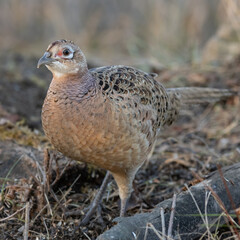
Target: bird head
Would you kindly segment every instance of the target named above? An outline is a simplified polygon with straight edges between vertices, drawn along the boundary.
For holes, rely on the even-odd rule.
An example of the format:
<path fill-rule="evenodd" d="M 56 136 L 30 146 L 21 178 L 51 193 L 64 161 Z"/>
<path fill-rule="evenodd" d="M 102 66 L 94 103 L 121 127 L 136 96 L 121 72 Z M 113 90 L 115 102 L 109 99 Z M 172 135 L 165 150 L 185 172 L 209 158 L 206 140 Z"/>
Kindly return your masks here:
<path fill-rule="evenodd" d="M 83 73 L 87 71 L 87 64 L 86 59 L 83 53 L 80 48 L 71 41 L 65 40 L 57 40 L 49 45 L 46 51 L 43 56 L 39 59 L 37 66 L 38 68 L 42 65 L 46 65 L 47 68 L 52 72 L 54 76 L 61 76 L 67 74 L 79 74 Z"/>

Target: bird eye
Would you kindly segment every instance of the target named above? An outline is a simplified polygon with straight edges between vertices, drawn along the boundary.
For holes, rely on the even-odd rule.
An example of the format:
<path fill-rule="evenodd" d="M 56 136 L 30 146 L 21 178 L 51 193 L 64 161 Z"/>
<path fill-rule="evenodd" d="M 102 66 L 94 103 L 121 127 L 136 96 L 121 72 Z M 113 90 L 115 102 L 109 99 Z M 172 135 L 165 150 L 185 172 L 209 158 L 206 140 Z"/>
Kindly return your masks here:
<path fill-rule="evenodd" d="M 66 56 L 68 56 L 70 54 L 70 50 L 68 49 L 64 49 L 63 51 L 63 55 Z"/>

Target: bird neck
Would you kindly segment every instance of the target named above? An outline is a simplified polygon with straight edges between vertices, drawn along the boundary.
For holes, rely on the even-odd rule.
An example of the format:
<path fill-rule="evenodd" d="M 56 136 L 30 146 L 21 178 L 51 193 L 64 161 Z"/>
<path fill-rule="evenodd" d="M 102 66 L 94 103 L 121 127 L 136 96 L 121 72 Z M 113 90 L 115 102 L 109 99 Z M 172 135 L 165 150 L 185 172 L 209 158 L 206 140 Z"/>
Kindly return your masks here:
<path fill-rule="evenodd" d="M 88 70 L 83 74 L 78 74 L 80 73 L 74 74 L 68 74 L 63 76 L 59 76 L 53 75 L 53 78 L 50 87 L 50 89 L 59 93 L 63 93 L 68 95 L 69 96 L 74 96 L 78 95 L 80 96 L 84 96 L 89 92 L 96 88 L 96 81 Z"/>

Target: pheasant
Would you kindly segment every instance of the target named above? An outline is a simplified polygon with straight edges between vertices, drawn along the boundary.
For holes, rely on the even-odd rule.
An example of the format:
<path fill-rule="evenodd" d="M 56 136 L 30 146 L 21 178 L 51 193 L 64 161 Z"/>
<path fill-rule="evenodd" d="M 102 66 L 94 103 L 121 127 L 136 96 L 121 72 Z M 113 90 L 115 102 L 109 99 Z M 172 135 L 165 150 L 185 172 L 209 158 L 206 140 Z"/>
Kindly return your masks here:
<path fill-rule="evenodd" d="M 208 88 L 175 88 L 167 89 L 155 79 L 156 75 L 147 73 L 132 67 L 122 65 L 101 67 L 88 70 L 86 58 L 80 48 L 71 41 L 59 40 L 50 44 L 44 54 L 38 62 L 38 67 L 44 64 L 53 73 L 53 78 L 47 93 L 42 109 L 42 123 L 45 134 L 56 149 L 72 159 L 93 164 L 111 172 L 118 186 L 121 203 L 120 216 L 124 216 L 128 199 L 132 191 L 132 183 L 136 173 L 143 163 L 150 158 L 156 140 L 160 130 L 163 126 L 172 124 L 182 109 L 189 105 L 216 101 L 233 95 L 234 91 Z M 104 191 L 109 174 L 108 172 L 101 190 Z M 97 197 L 97 202 L 102 198 L 102 191 Z"/>

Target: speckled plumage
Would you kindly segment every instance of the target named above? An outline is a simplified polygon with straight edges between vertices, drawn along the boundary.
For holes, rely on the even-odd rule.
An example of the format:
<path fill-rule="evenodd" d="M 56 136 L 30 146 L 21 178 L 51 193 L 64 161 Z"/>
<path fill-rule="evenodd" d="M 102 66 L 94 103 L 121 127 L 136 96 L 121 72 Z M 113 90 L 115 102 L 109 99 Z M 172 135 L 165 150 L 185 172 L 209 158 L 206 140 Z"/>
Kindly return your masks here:
<path fill-rule="evenodd" d="M 166 124 L 171 124 L 176 118 L 180 109 L 184 104 L 188 104 L 209 101 L 208 99 L 218 99 L 232 94 L 227 90 L 217 90 L 196 88 L 166 89 L 154 79 L 155 75 L 146 73 L 137 69 L 126 66 L 110 66 L 87 70 L 85 58 L 79 47 L 68 41 L 62 40 L 53 43 L 48 47 L 47 52 L 52 62 L 46 65 L 53 73 L 53 79 L 49 88 L 42 110 L 42 122 L 44 131 L 52 144 L 65 155 L 75 160 L 87 162 L 111 171 L 118 185 L 121 199 L 125 201 L 129 196 L 132 190 L 132 181 L 138 169 L 150 156 L 160 128 Z M 72 58 L 61 58 L 62 51 L 68 47 L 72 48 L 68 50 L 74 51 Z M 74 72 L 74 68 L 79 70 Z M 64 66 L 61 70 L 60 66 Z"/>

